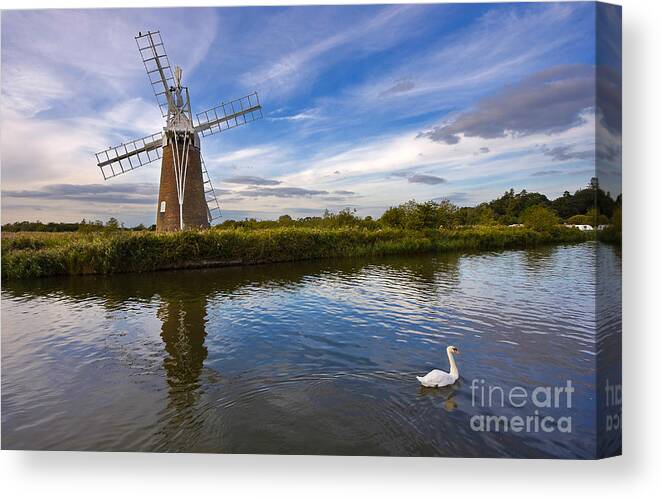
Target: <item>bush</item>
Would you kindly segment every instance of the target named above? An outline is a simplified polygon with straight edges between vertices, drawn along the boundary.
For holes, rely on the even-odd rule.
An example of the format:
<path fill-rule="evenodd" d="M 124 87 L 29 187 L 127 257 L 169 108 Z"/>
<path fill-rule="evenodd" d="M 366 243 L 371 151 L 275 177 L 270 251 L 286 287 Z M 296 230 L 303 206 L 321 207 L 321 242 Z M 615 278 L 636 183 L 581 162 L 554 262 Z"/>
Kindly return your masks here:
<path fill-rule="evenodd" d="M 541 205 L 537 205 L 526 208 L 521 215 L 521 222 L 527 227 L 540 232 L 551 232 L 556 228 L 559 222 L 559 219 L 556 213 L 551 209 Z"/>
<path fill-rule="evenodd" d="M 379 221 L 385 227 L 401 228 L 411 230 L 416 230 L 446 228 L 451 228 L 455 226 L 457 222 L 457 207 L 447 200 L 443 200 L 439 202 L 434 201 L 430 201 L 423 203 L 418 203 L 413 200 L 395 207 L 390 207 L 382 216 Z"/>
<path fill-rule="evenodd" d="M 575 215 L 567 219 L 567 223 L 573 225 L 592 225 L 590 220 L 588 216 L 586 215 Z"/>

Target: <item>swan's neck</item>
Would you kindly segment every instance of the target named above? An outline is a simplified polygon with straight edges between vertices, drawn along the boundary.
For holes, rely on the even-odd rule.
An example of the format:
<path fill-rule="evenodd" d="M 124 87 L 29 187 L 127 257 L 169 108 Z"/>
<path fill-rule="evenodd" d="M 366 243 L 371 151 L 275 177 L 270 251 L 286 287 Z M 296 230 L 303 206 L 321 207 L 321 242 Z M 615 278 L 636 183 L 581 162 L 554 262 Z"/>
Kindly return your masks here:
<path fill-rule="evenodd" d="M 453 355 L 452 352 L 447 352 L 450 366 L 450 375 L 454 377 L 454 378 L 458 378 L 459 376 L 458 369 Z"/>

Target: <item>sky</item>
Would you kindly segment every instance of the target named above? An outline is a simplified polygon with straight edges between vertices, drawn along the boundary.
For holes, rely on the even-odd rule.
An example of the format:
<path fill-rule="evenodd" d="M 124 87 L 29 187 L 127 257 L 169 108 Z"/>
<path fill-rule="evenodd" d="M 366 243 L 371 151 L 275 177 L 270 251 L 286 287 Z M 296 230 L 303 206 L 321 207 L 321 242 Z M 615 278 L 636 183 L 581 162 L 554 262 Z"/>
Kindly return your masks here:
<path fill-rule="evenodd" d="M 539 191 L 553 198 L 586 186 L 597 169 L 602 186 L 616 195 L 621 192 L 620 9 L 587 3 L 462 4 L 6 11 L 2 12 L 1 95 L 1 151 L 2 223 L 24 220 L 69 221 L 115 217 L 128 225 L 155 222 L 160 164 L 155 162 L 104 182 L 93 153 L 121 143 L 161 131 L 164 124 L 133 39 L 139 31 L 160 30 L 171 63 L 183 67 L 183 83 L 189 87 L 194 114 L 257 90 L 265 117 L 248 125 L 202 138 L 202 153 L 217 194 L 224 219 L 302 217 L 351 207 L 361 216 L 379 216 L 386 208 L 413 199 L 421 201 L 446 199 L 465 207 L 496 198 L 509 189 Z"/>

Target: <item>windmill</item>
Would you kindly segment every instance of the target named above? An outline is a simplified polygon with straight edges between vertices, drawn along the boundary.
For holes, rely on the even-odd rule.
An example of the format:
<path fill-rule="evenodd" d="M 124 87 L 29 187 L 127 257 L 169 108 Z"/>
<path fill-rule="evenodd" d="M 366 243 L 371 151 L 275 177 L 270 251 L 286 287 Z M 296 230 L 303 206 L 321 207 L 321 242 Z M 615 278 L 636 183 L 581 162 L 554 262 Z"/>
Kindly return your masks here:
<path fill-rule="evenodd" d="M 182 85 L 182 70 L 178 65 L 172 70 L 159 31 L 148 31 L 135 37 L 140 54 L 162 115 L 167 120 L 163 131 L 110 148 L 95 154 L 105 180 L 112 178 L 162 158 L 156 226 L 157 231 L 173 231 L 188 228 L 206 228 L 220 216 L 219 205 L 204 162 L 200 153 L 200 135 L 205 136 L 220 132 L 246 124 L 262 117 L 261 106 L 256 92 L 196 114 L 196 124 L 192 115 L 188 87 Z"/>

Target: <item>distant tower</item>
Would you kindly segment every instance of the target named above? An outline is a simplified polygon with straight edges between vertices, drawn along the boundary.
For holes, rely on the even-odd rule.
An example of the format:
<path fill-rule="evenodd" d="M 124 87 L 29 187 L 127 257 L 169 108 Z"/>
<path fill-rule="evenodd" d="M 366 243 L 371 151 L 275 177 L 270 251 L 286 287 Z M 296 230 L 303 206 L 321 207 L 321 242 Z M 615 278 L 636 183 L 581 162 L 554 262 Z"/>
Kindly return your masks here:
<path fill-rule="evenodd" d="M 261 106 L 256 92 L 197 114 L 197 125 L 193 124 L 188 87 L 182 85 L 182 69 L 178 66 L 172 71 L 160 33 L 149 31 L 145 34 L 139 33 L 136 40 L 149 80 L 166 123 L 163 131 L 125 144 L 107 149 L 96 154 L 97 162 L 106 180 L 162 158 L 156 225 L 157 231 L 173 231 L 191 228 L 208 228 L 212 222 L 220 216 L 219 206 L 210 179 L 200 152 L 200 135 L 205 136 L 242 125 L 262 117 Z"/>

